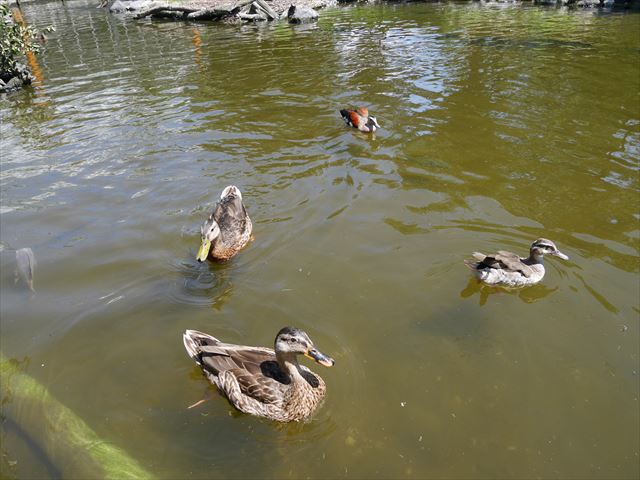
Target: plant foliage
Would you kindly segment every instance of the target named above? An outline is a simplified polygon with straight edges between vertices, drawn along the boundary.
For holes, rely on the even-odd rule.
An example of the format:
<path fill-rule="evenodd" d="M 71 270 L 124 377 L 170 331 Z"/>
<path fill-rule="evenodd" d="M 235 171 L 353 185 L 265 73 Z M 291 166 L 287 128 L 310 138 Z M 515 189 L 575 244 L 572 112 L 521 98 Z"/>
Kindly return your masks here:
<path fill-rule="evenodd" d="M 4 77 L 13 75 L 20 70 L 20 61 L 27 52 L 32 52 L 37 53 L 41 46 L 36 40 L 37 36 L 37 32 L 33 27 L 21 25 L 15 21 L 9 7 L 6 5 L 0 5 L 0 76 Z"/>

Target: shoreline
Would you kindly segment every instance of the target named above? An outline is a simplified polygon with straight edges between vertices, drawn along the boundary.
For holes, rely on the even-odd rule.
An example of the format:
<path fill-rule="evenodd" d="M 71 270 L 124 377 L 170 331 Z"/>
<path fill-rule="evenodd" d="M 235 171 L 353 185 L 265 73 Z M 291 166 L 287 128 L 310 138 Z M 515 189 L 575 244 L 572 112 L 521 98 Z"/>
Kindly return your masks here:
<path fill-rule="evenodd" d="M 136 19 L 149 17 L 182 20 L 203 20 L 224 21 L 229 23 L 242 22 L 276 21 L 289 18 L 290 23 L 304 23 L 316 21 L 319 16 L 310 12 L 342 4 L 373 3 L 369 1 L 359 2 L 355 0 L 186 0 L 182 1 L 132 0 L 106 0 L 100 6 L 108 8 L 111 13 L 131 16 Z M 605 10 L 624 10 L 638 7 L 639 0 L 469 0 L 465 3 L 529 5 L 548 7 Z M 307 14 L 300 20 L 291 21 L 291 7 Z M 440 3 L 439 0 L 426 0 L 426 3 Z M 403 0 L 398 1 L 390 0 L 389 3 L 402 3 Z"/>

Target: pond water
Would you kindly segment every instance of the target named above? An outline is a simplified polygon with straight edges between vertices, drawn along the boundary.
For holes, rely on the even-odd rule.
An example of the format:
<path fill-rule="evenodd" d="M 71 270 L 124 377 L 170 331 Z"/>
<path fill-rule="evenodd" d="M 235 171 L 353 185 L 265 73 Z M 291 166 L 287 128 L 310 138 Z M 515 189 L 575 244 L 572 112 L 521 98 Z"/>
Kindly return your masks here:
<path fill-rule="evenodd" d="M 639 357 L 640 17 L 636 14 L 468 4 L 382 4 L 325 10 L 316 26 L 242 25 L 125 20 L 95 8 L 96 1 L 26 4 L 24 18 L 35 26 L 56 26 L 39 58 L 40 78 L 35 88 L 0 98 L 1 132 L 1 349 L 107 441 L 120 447 L 158 478 L 638 478 L 640 471 Z M 191 327 L 234 343 L 271 346 L 276 332 L 285 324 L 300 327 L 337 363 L 333 369 L 307 363 L 327 381 L 328 398 L 310 423 L 283 425 L 241 414 L 219 396 L 192 410 L 186 408 L 213 390 L 184 351 L 180 334 Z M 472 252 L 505 249 L 524 254 L 535 238 L 550 237 L 571 260 L 548 258 L 542 284 L 514 292 L 479 287 L 462 263 Z M 254 226 L 255 241 L 227 264 L 198 264 L 199 226 L 227 184 L 240 186 Z M 48 459 L 14 425 L 42 421 L 4 396 L 1 471 L 4 478 L 58 477 L 72 459 Z M 344 126 L 337 111 L 347 105 L 368 105 L 383 128 L 371 137 Z M 15 248 L 31 247 L 37 259 L 33 294 L 14 281 Z"/>

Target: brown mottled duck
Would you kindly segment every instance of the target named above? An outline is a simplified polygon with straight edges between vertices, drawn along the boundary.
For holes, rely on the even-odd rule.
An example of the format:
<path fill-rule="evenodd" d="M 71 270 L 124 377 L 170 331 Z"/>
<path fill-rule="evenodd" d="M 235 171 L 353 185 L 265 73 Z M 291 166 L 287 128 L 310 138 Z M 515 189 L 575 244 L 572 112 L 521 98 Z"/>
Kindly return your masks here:
<path fill-rule="evenodd" d="M 206 376 L 229 400 L 234 407 L 243 412 L 281 422 L 302 421 L 308 419 L 315 411 L 325 397 L 326 387 L 322 378 L 303 365 L 298 364 L 297 355 L 303 355 L 326 367 L 334 366 L 334 360 L 317 350 L 308 335 L 301 330 L 293 327 L 284 327 L 278 333 L 275 340 L 275 351 L 268 348 L 236 345 L 221 342 L 213 336 L 193 330 L 187 330 L 183 336 L 184 345 L 189 355 L 203 370 Z"/>
<path fill-rule="evenodd" d="M 243 204 L 241 191 L 235 186 L 231 185 L 226 187 L 222 192 L 220 198 L 211 214 L 201 227 L 201 245 L 196 259 L 201 262 L 209 258 L 220 261 L 226 261 L 238 253 L 251 239 L 252 223 Z"/>

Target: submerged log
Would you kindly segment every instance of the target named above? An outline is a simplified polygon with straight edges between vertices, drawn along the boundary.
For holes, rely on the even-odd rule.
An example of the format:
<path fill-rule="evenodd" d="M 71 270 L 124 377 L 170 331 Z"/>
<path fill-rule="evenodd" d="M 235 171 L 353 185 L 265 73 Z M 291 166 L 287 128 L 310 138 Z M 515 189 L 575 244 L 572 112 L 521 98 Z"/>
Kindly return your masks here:
<path fill-rule="evenodd" d="M 233 12 L 232 10 L 216 8 L 212 8 L 210 9 L 206 9 L 198 10 L 194 12 L 187 15 L 187 19 L 192 20 L 205 20 L 216 19 L 231 15 Z"/>
<path fill-rule="evenodd" d="M 194 12 L 199 11 L 196 9 L 187 7 L 172 5 L 164 4 L 166 5 L 155 5 L 152 7 L 141 11 L 135 14 L 132 18 L 139 19 L 165 11 L 170 12 L 181 12 L 187 15 Z"/>
<path fill-rule="evenodd" d="M 188 14 L 187 18 L 191 20 L 201 20 L 216 19 L 236 14 L 245 6 L 250 4 L 255 0 L 240 0 L 240 1 L 230 4 L 226 7 L 208 8 L 198 10 Z"/>
<path fill-rule="evenodd" d="M 155 478 L 151 473 L 146 471 L 138 462 L 130 457 L 121 449 L 99 438 L 89 426 L 71 410 L 53 397 L 45 387 L 30 376 L 24 373 L 18 361 L 6 359 L 0 352 L 0 381 L 2 404 L 2 415 L 11 418 L 26 435 L 47 455 L 48 459 L 60 473 L 62 478 L 142 479 Z"/>

